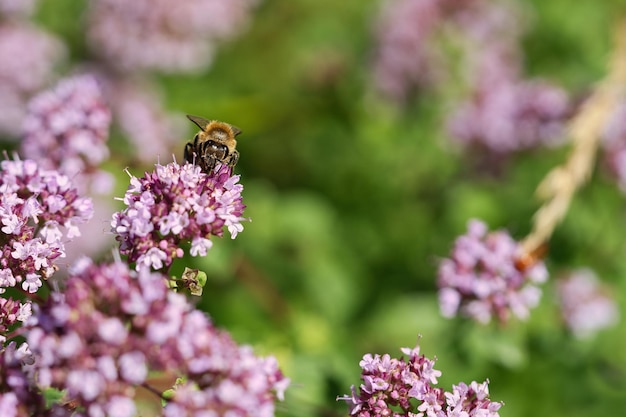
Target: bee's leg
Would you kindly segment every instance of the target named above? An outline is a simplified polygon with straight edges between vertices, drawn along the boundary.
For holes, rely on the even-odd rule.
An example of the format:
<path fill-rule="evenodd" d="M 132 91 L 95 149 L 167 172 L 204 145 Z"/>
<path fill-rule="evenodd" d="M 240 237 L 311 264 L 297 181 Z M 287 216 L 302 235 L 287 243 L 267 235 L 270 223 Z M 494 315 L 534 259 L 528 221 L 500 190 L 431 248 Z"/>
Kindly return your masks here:
<path fill-rule="evenodd" d="M 236 150 L 234 150 L 230 156 L 227 165 L 232 168 L 233 167 L 237 164 L 239 157 L 239 152 Z"/>
<path fill-rule="evenodd" d="M 194 150 L 193 151 L 193 146 L 191 142 L 190 142 L 188 143 L 187 143 L 184 149 L 184 154 L 183 156 L 184 160 L 190 163 L 195 163 L 196 156 Z"/>
<path fill-rule="evenodd" d="M 203 171 L 208 174 L 214 169 L 217 161 L 216 160 L 212 155 L 206 155 L 205 153 L 201 159 L 201 164 L 200 164 L 202 171 Z"/>

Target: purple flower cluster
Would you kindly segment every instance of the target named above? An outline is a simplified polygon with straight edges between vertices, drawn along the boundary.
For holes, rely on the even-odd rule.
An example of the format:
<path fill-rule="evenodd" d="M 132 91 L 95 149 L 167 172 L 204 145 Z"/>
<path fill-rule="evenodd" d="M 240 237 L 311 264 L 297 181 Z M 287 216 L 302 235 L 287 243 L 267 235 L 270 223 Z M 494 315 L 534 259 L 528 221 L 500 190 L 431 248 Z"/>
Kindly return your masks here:
<path fill-rule="evenodd" d="M 403 101 L 413 85 L 424 86 L 431 84 L 436 78 L 437 71 L 436 64 L 441 61 L 437 55 L 437 50 L 432 43 L 433 33 L 440 24 L 443 17 L 439 0 L 397 0 L 385 3 L 378 24 L 377 31 L 379 44 L 376 59 L 374 63 L 374 73 L 375 83 L 382 92 L 398 101 Z"/>
<path fill-rule="evenodd" d="M 192 256 L 204 256 L 212 245 L 211 236 L 221 237 L 225 225 L 233 238 L 244 229 L 241 223 L 244 206 L 241 194 L 243 186 L 238 184 L 239 175 L 231 175 L 231 169 L 224 165 L 207 174 L 203 173 L 197 165 L 186 163 L 182 165 L 174 162 L 164 166 L 157 164 L 155 170 L 141 178 L 131 176 L 130 185 L 123 200 L 127 207 L 123 211 L 115 213 L 111 222 L 112 231 L 121 243 L 120 252 L 128 257 L 128 261 L 136 264 L 136 268 L 149 267 L 157 270 L 169 267 L 175 258 L 181 258 L 184 254 L 181 244 L 192 243 L 189 252 Z"/>
<path fill-rule="evenodd" d="M 199 354 L 198 358 L 188 359 L 187 374 L 191 375 L 189 380 L 177 386 L 171 401 L 164 409 L 164 417 L 193 416 L 202 415 L 208 411 L 216 412 L 228 410 L 228 414 L 237 417 L 251 416 L 258 417 L 274 417 L 275 399 L 283 401 L 285 392 L 291 380 L 283 376 L 274 357 L 257 358 L 251 348 L 246 346 L 240 347 L 225 333 L 218 333 L 217 337 L 206 331 L 200 334 L 201 343 L 195 342 L 195 349 Z M 195 333 L 189 333 L 190 338 L 194 337 Z"/>
<path fill-rule="evenodd" d="M 26 337 L 36 359 L 31 371 L 41 388 L 52 387 L 66 391 L 68 398 L 78 402 L 88 416 L 114 415 L 118 417 L 132 417 L 136 412 L 133 397 L 137 386 L 149 387 L 148 375 L 152 372 L 165 372 L 184 378 L 164 407 L 164 416 L 222 415 L 243 416 L 273 416 L 274 399 L 281 398 L 289 382 L 278 369 L 275 358 L 257 358 L 248 347 L 237 345 L 228 334 L 215 328 L 205 314 L 193 308 L 183 296 L 168 289 L 163 275 L 145 270 L 131 271 L 123 263 L 96 266 L 85 258 L 74 267 L 62 294 L 54 294 L 33 318 L 33 326 Z"/>
<path fill-rule="evenodd" d="M 52 76 L 54 66 L 61 61 L 65 52 L 63 44 L 53 36 L 27 23 L 19 21 L 4 21 L 0 18 L 0 135 L 6 134 L 17 137 L 20 133 L 21 125 L 26 112 L 26 104 L 30 96 L 44 86 Z M 7 8 L 11 3 L 15 4 L 24 2 L 10 2 L 2 1 L 2 7 Z"/>
<path fill-rule="evenodd" d="M 11 416 L 19 417 L 40 416 L 46 415 L 43 410 L 45 409 L 45 402 L 43 397 L 38 390 L 34 388 L 31 379 L 25 371 L 24 367 L 33 363 L 33 357 L 26 343 L 22 343 L 18 348 L 15 342 L 11 342 L 7 346 L 0 348 L 0 415 L 8 417 Z M 54 414 L 60 417 L 66 414 Z"/>
<path fill-rule="evenodd" d="M 34 294 L 42 284 L 41 280 L 50 277 L 56 269 L 55 259 L 65 256 L 64 241 L 80 235 L 78 225 L 89 220 L 93 213 L 91 199 L 79 197 L 69 178 L 56 172 L 42 169 L 33 160 L 5 160 L 0 163 L 2 170 L 0 174 L 0 222 L 1 226 L 0 243 L 2 254 L 0 261 L 0 291 L 7 287 L 14 287 L 19 283 L 24 291 Z"/>
<path fill-rule="evenodd" d="M 195 71 L 204 69 L 211 61 L 215 47 L 215 43 L 222 39 L 230 37 L 241 31 L 245 24 L 255 0 L 179 0 L 174 8 L 169 0 L 137 0 L 130 2 L 123 0 L 95 0 L 90 3 L 88 14 L 89 23 L 87 37 L 93 51 L 101 55 L 104 62 L 124 72 L 131 72 L 149 70 L 158 70 L 168 72 Z"/>
<path fill-rule="evenodd" d="M 451 62 L 441 53 L 445 49 L 449 49 L 450 44 L 443 48 L 442 42 L 459 44 L 464 59 L 469 61 L 476 55 L 482 55 L 486 49 L 500 51 L 508 53 L 515 48 L 515 42 L 511 42 L 519 32 L 518 18 L 511 9 L 499 3 L 488 0 L 390 0 L 383 3 L 376 29 L 378 44 L 374 66 L 375 85 L 386 95 L 399 102 L 403 102 L 415 87 L 426 87 L 441 84 L 445 79 Z M 474 40 L 478 45 L 468 40 Z M 488 47 L 484 48 L 486 42 Z"/>
<path fill-rule="evenodd" d="M 590 337 L 598 331 L 616 324 L 619 319 L 619 311 L 615 301 L 608 292 L 602 289 L 594 272 L 588 269 L 582 269 L 572 272 L 568 277 L 560 279 L 557 283 L 557 293 L 563 318 L 567 326 L 577 338 L 581 339 Z"/>
<path fill-rule="evenodd" d="M 32 306 L 30 302 L 22 302 L 11 298 L 7 298 L 0 296 L 0 345 L 5 342 L 10 331 L 18 324 L 24 323 L 32 314 Z"/>
<path fill-rule="evenodd" d="M 361 378 L 363 382 L 358 389 L 352 385 L 352 394 L 336 398 L 349 404 L 351 416 L 369 417 L 499 417 L 498 411 L 503 403 L 493 402 L 489 399 L 488 380 L 482 383 L 472 382 L 469 386 L 463 383 L 453 386 L 452 392 L 447 392 L 434 386 L 441 375 L 440 371 L 434 369 L 434 361 L 420 354 L 420 349 L 418 344 L 414 349 L 404 348 L 400 350 L 408 356 L 408 360 L 391 358 L 389 354 L 379 355 L 366 354 L 359 364 L 362 370 Z"/>
<path fill-rule="evenodd" d="M 449 83 L 448 73 L 452 63 L 442 51 L 450 49 L 450 45 L 458 46 L 462 73 L 468 76 L 461 80 L 470 97 L 461 102 L 448 120 L 449 132 L 453 140 L 464 146 L 472 145 L 498 152 L 509 152 L 543 145 L 559 143 L 563 130 L 563 125 L 570 112 L 570 101 L 565 91 L 539 79 L 526 80 L 521 76 L 522 70 L 520 46 L 522 31 L 520 10 L 506 3 L 487 0 L 392 0 L 384 3 L 379 24 L 379 44 L 374 69 L 375 84 L 386 95 L 398 102 L 404 102 L 415 87 L 442 86 L 444 80 Z"/>
<path fill-rule="evenodd" d="M 0 18 L 6 17 L 10 18 L 23 17 L 30 16 L 33 12 L 35 8 L 37 0 L 0 0 Z"/>
<path fill-rule="evenodd" d="M 543 262 L 539 261 L 523 269 L 517 265 L 520 254 L 519 244 L 505 231 L 488 232 L 486 224 L 478 220 L 471 220 L 468 225 L 468 233 L 457 238 L 450 257 L 441 261 L 438 272 L 439 301 L 442 314 L 446 317 L 453 317 L 459 313 L 483 323 L 488 323 L 494 315 L 499 322 L 506 322 L 512 314 L 522 320 L 529 316 L 529 309 L 537 305 L 541 296 L 541 291 L 536 285 L 546 281 L 548 274 Z"/>
<path fill-rule="evenodd" d="M 540 79 L 525 79 L 522 74 L 523 70 L 520 47 L 523 29 L 519 23 L 521 11 L 504 3 L 476 0 L 472 7 L 464 9 L 455 16 L 459 32 L 461 33 L 470 90 L 469 97 L 459 104 L 448 120 L 448 129 L 452 139 L 464 146 L 474 146 L 494 152 L 505 153 L 546 145 L 553 146 L 563 142 L 564 124 L 571 112 L 570 99 L 564 90 Z"/>
<path fill-rule="evenodd" d="M 550 85 L 542 81 L 531 81 L 506 79 L 499 82 L 479 82 L 471 98 L 466 102 L 461 104 L 448 121 L 449 132 L 456 141 L 464 146 L 474 145 L 494 152 L 503 153 L 533 148 L 543 145 L 557 145 L 562 142 L 564 131 L 564 122 L 569 112 L 569 102 L 567 94 L 561 89 Z"/>
<path fill-rule="evenodd" d="M 95 78 L 89 75 L 80 75 L 63 80 L 54 88 L 37 95 L 29 102 L 27 115 L 23 125 L 23 139 L 20 152 L 26 157 L 38 161 L 45 169 L 57 169 L 62 173 L 76 179 L 82 191 L 89 188 L 106 193 L 112 181 L 109 176 L 97 167 L 110 155 L 106 144 L 111 117 L 110 112 L 104 101 L 100 88 Z"/>

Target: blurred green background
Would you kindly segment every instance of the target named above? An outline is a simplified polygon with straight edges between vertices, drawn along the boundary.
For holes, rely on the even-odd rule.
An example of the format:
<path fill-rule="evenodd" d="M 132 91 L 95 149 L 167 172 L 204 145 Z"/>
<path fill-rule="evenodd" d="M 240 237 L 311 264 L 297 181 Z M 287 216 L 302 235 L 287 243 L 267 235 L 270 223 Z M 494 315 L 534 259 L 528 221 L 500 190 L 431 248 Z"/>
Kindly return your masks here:
<path fill-rule="evenodd" d="M 527 322 L 512 321 L 508 326 L 482 326 L 468 321 L 443 319 L 438 311 L 436 281 L 438 259 L 445 257 L 471 217 L 483 219 L 492 228 L 506 228 L 518 239 L 530 231 L 532 214 L 539 206 L 532 193 L 543 176 L 567 156 L 567 147 L 515 153 L 494 169 L 488 156 L 451 150 L 442 123 L 449 109 L 435 91 L 419 93 L 402 107 L 384 100 L 371 87 L 371 65 L 376 45 L 374 23 L 382 2 L 371 0 L 263 0 L 253 13 L 249 28 L 233 40 L 221 44 L 212 66 L 203 74 L 154 76 L 170 110 L 231 122 L 243 130 L 238 146 L 241 156 L 236 171 L 241 174 L 247 215 L 251 220 L 236 240 L 218 239 L 207 257 L 186 262 L 207 272 L 209 279 L 200 306 L 241 343 L 252 344 L 260 354 L 275 355 L 292 382 L 285 402 L 278 405 L 280 416 L 347 416 L 347 406 L 334 397 L 349 393 L 350 385 L 360 383 L 358 362 L 366 352 L 400 355 L 399 347 L 413 347 L 420 333 L 422 352 L 437 359 L 442 389 L 462 381 L 490 379 L 491 399 L 505 402 L 501 416 L 568 416 L 617 415 L 617 410 L 626 410 L 626 328 L 623 322 L 589 340 L 578 341 L 564 330 L 555 301 L 553 280 L 544 285 L 544 297 Z M 611 44 L 611 27 L 626 8 L 618 1 L 527 1 L 532 23 L 523 44 L 527 74 L 546 77 L 582 97 L 603 75 Z M 625 200 L 612 179 L 599 168 L 589 184 L 577 195 L 564 222 L 556 229 L 546 261 L 553 277 L 580 265 L 592 268 L 612 289 L 621 307 L 626 283 Z M 42 2 L 36 20 L 68 42 L 71 58 L 79 62 L 87 54 L 80 15 L 86 2 L 59 0 Z M 109 169 L 119 174 L 118 195 L 126 188 L 123 162 L 114 151 Z M 194 126 L 189 125 L 189 138 L 180 138 L 181 155 L 184 142 L 192 137 Z M 132 167 L 135 176 L 151 167 Z"/>

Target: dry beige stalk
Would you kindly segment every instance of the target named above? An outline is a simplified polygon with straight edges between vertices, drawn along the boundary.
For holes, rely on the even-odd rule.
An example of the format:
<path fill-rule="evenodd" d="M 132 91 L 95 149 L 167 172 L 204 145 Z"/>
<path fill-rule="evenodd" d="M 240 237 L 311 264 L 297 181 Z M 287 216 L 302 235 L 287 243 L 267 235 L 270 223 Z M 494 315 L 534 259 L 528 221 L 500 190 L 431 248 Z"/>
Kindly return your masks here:
<path fill-rule="evenodd" d="M 569 134 L 572 144 L 572 148 L 566 162 L 549 172 L 537 188 L 537 196 L 545 202 L 534 215 L 532 232 L 521 242 L 523 252 L 522 256 L 535 253 L 549 240 L 556 226 L 565 216 L 574 194 L 589 178 L 592 172 L 601 135 L 610 116 L 619 102 L 623 99 L 626 91 L 626 22 L 621 22 L 615 34 L 615 47 L 609 63 L 609 71 L 606 77 L 599 82 L 591 95 L 582 106 L 569 125 Z"/>

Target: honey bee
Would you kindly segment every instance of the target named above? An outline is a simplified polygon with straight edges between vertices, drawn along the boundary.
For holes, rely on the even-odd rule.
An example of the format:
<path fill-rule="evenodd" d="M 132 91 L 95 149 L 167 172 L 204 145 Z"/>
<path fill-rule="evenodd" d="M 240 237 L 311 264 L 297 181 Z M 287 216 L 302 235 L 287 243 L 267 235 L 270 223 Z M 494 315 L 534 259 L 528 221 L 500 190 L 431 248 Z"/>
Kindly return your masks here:
<path fill-rule="evenodd" d="M 215 168 L 218 163 L 231 167 L 235 166 L 239 158 L 239 153 L 236 149 L 236 141 L 235 137 L 241 133 L 240 129 L 232 125 L 222 122 L 214 120 L 208 120 L 201 117 L 190 115 L 186 117 L 201 129 L 194 137 L 193 141 L 186 144 L 184 151 L 184 159 L 199 166 L 203 172 L 209 173 Z"/>

